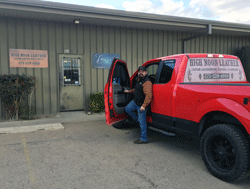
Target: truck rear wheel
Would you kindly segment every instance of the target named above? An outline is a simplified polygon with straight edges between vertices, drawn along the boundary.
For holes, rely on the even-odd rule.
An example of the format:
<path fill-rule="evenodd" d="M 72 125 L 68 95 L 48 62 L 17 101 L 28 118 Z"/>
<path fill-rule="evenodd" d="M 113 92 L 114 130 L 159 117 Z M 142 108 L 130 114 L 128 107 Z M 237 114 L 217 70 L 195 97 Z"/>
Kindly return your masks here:
<path fill-rule="evenodd" d="M 201 139 L 201 150 L 202 158 L 207 168 L 210 172 L 212 174 L 216 177 L 220 179 L 228 182 L 233 181 L 244 178 L 247 174 L 248 170 L 249 154 L 249 148 L 248 141 L 239 129 L 232 125 L 226 124 L 218 124 L 220 125 L 215 125 L 206 130 Z"/>

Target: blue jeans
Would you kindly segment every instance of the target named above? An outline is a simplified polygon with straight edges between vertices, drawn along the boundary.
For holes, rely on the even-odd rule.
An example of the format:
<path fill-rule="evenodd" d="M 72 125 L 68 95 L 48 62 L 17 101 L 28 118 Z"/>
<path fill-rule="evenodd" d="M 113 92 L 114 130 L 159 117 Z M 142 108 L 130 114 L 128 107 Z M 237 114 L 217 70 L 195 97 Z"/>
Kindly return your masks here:
<path fill-rule="evenodd" d="M 133 118 L 139 121 L 140 126 L 141 130 L 141 136 L 140 140 L 147 142 L 147 129 L 146 114 L 146 110 L 144 111 L 140 111 L 140 108 L 142 107 L 137 106 L 135 102 L 134 101 L 133 99 L 125 108 L 125 111 Z M 137 110 L 138 114 L 138 116 L 136 115 L 135 110 Z"/>

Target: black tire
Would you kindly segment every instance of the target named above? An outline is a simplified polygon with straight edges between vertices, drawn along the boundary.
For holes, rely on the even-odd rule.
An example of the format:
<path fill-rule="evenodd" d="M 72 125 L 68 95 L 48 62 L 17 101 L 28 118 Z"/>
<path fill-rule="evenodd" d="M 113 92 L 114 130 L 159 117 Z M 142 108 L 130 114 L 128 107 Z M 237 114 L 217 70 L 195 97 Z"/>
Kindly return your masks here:
<path fill-rule="evenodd" d="M 249 156 L 249 146 L 248 141 L 239 129 L 232 125 L 226 124 L 220 124 L 211 127 L 206 130 L 201 139 L 201 150 L 202 158 L 207 168 L 211 174 L 220 179 L 224 181 L 230 182 L 242 179 L 246 177 L 248 172 Z"/>

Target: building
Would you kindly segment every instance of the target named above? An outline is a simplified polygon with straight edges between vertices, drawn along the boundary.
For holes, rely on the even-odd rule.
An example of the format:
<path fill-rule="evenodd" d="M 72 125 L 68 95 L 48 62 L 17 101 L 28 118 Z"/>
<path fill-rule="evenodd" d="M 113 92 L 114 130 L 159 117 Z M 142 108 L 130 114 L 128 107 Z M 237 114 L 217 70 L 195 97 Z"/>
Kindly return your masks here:
<path fill-rule="evenodd" d="M 54 114 L 61 111 L 85 109 L 83 110 L 88 110 L 89 94 L 103 91 L 108 76 L 109 70 L 92 68 L 92 53 L 100 53 L 119 54 L 121 59 L 127 62 L 129 73 L 131 74 L 141 65 L 146 61 L 153 58 L 186 52 L 189 53 L 209 53 L 234 54 L 243 47 L 250 46 L 250 25 L 228 23 L 222 22 L 187 18 L 113 10 L 35 0 L 0 0 L 0 74 L 23 74 L 31 76 L 35 76 L 38 80 L 37 88 L 32 99 L 32 103 L 35 108 L 36 115 L 43 115 Z M 10 59 L 9 55 L 10 49 L 18 49 L 41 50 L 47 51 L 48 55 L 48 68 L 36 68 L 10 67 Z M 67 61 L 79 65 L 78 73 L 80 76 L 77 85 L 65 85 L 64 74 L 67 74 L 62 65 Z"/>

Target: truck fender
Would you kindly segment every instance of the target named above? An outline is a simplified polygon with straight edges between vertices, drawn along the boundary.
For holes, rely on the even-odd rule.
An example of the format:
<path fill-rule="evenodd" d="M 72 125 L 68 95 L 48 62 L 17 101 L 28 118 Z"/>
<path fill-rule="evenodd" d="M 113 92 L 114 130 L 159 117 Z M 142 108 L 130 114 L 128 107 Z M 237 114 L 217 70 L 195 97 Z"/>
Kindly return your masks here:
<path fill-rule="evenodd" d="M 250 113 L 244 106 L 237 102 L 233 100 L 224 98 L 212 98 L 214 99 L 210 99 L 202 103 L 197 109 L 198 114 L 196 118 L 197 120 L 196 119 L 197 122 L 202 124 L 203 120 L 202 118 L 206 115 L 211 112 L 223 112 L 228 114 L 232 116 L 238 120 L 244 127 L 248 134 L 249 133 L 250 135 L 250 129 L 249 125 L 250 121 Z"/>

